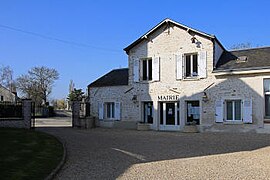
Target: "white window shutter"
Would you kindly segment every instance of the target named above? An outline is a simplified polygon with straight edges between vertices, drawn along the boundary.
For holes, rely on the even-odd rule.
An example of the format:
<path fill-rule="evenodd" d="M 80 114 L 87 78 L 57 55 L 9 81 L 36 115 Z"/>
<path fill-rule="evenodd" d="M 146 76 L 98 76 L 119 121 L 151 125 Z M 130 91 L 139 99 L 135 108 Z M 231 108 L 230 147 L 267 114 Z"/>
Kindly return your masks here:
<path fill-rule="evenodd" d="M 199 78 L 206 78 L 207 76 L 207 55 L 206 51 L 200 51 L 198 55 L 198 72 Z"/>
<path fill-rule="evenodd" d="M 116 120 L 120 120 L 121 118 L 121 114 L 120 110 L 121 112 L 120 102 L 115 102 L 115 118 Z"/>
<path fill-rule="evenodd" d="M 134 82 L 139 82 L 139 60 L 137 57 L 135 60 L 134 58 L 133 69 L 133 74 Z"/>
<path fill-rule="evenodd" d="M 152 60 L 153 64 L 152 67 L 153 81 L 159 81 L 160 79 L 160 58 L 158 57 L 154 57 L 153 62 Z"/>
<path fill-rule="evenodd" d="M 252 123 L 252 99 L 245 99 L 243 102 L 243 122 L 246 123 Z"/>
<path fill-rule="evenodd" d="M 215 103 L 215 113 L 216 119 L 215 117 L 217 123 L 223 122 L 224 115 L 223 114 L 223 101 L 221 100 L 217 100 Z"/>
<path fill-rule="evenodd" d="M 176 78 L 177 80 L 181 80 L 183 77 L 183 54 L 177 54 L 175 55 L 176 61 Z"/>
<path fill-rule="evenodd" d="M 99 103 L 99 118 L 101 121 L 104 117 L 103 118 L 104 114 L 103 109 L 104 111 L 103 103 Z"/>

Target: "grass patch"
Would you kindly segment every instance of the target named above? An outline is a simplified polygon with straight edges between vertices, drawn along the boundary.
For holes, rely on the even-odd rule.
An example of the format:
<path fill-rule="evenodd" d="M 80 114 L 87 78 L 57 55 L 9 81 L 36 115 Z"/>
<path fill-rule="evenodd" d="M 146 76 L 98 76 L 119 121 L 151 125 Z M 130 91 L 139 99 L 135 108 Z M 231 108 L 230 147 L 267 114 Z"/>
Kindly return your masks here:
<path fill-rule="evenodd" d="M 63 155 L 63 148 L 61 143 L 54 137 L 44 133 L 30 130 L 4 128 L 0 128 L 0 143 L 1 141 L 0 150 L 0 179 L 44 179 L 58 164 L 61 160 Z"/>

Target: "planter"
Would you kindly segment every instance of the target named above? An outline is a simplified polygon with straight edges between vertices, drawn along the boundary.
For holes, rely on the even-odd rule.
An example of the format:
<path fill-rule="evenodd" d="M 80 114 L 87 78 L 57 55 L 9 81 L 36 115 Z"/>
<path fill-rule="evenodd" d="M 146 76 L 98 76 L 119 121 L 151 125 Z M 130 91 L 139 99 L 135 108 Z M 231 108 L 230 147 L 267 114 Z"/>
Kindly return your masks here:
<path fill-rule="evenodd" d="M 138 123 L 137 126 L 137 130 L 142 131 L 146 131 L 150 130 L 150 124 L 144 123 Z"/>
<path fill-rule="evenodd" d="M 182 132 L 187 133 L 198 133 L 199 131 L 196 125 L 188 125 L 184 126 L 184 127 Z"/>

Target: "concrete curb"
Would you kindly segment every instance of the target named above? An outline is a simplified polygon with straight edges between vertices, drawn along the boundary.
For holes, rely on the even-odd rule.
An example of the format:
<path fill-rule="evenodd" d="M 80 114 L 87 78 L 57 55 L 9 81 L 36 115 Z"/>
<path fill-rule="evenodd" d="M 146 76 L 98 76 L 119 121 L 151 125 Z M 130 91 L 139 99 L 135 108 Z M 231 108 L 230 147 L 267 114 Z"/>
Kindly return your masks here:
<path fill-rule="evenodd" d="M 64 140 L 59 137 L 52 135 L 62 144 L 63 150 L 63 154 L 62 158 L 60 162 L 57 166 L 57 167 L 53 169 L 53 171 L 44 179 L 47 180 L 52 180 L 55 176 L 61 169 L 65 163 L 66 161 L 67 156 L 66 143 Z"/>

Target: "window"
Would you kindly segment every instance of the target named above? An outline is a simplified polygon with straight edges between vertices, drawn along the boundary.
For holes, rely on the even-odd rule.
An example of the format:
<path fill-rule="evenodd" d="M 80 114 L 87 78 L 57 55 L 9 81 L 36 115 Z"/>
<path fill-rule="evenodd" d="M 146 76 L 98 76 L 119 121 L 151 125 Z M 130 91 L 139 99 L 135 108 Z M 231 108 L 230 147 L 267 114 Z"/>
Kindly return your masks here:
<path fill-rule="evenodd" d="M 4 101 L 4 96 L 1 95 L 1 97 L 0 101 Z"/>
<path fill-rule="evenodd" d="M 190 78 L 199 76 L 198 75 L 198 55 L 196 54 L 188 54 L 183 57 L 185 57 L 184 60 L 184 64 L 185 70 L 184 74 L 185 78 Z"/>
<path fill-rule="evenodd" d="M 270 117 L 270 79 L 264 79 L 264 90 L 265 106 L 265 115 L 266 117 Z"/>
<path fill-rule="evenodd" d="M 148 59 L 143 59 L 141 64 L 142 70 L 142 75 L 141 73 L 142 80 L 147 81 L 152 80 L 152 59 L 150 58 Z"/>
<path fill-rule="evenodd" d="M 200 123 L 200 105 L 199 101 L 188 101 L 186 102 L 187 106 L 187 119 L 186 117 L 187 124 L 191 124 L 195 122 L 196 122 L 196 125 L 199 125 Z"/>
<path fill-rule="evenodd" d="M 227 100 L 226 103 L 225 107 L 226 113 L 226 120 L 229 121 L 241 121 L 242 119 L 242 101 L 240 100 Z"/>
<path fill-rule="evenodd" d="M 148 123 L 152 124 L 153 122 L 153 102 L 145 102 L 143 103 L 144 105 L 144 123 Z"/>
<path fill-rule="evenodd" d="M 114 102 L 111 102 L 103 104 L 105 105 L 104 107 L 105 109 L 104 108 L 105 116 L 108 120 L 109 119 L 114 119 L 115 117 L 115 103 Z"/>

